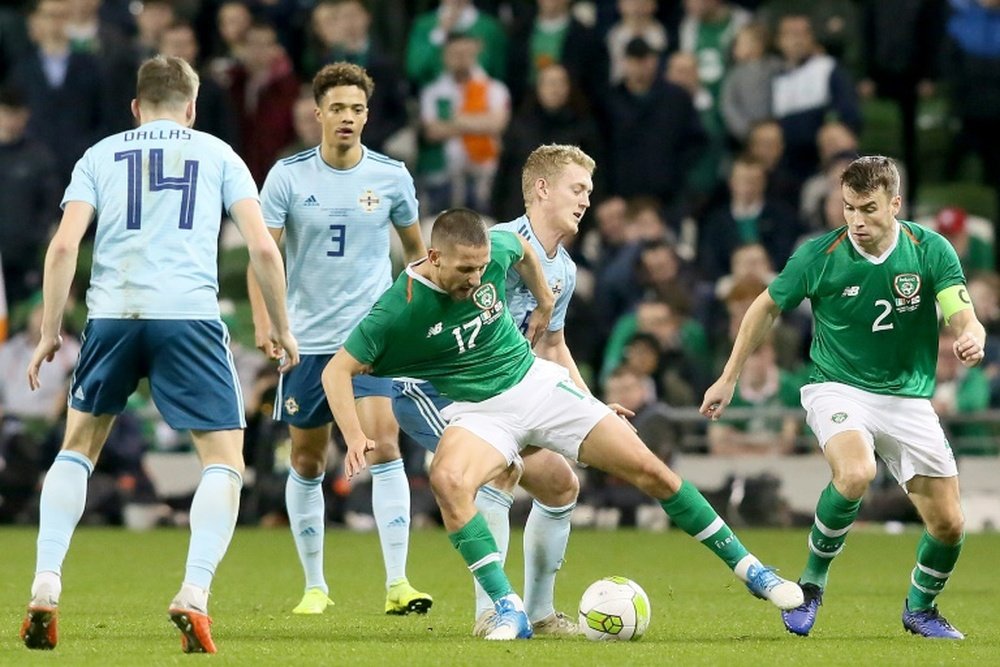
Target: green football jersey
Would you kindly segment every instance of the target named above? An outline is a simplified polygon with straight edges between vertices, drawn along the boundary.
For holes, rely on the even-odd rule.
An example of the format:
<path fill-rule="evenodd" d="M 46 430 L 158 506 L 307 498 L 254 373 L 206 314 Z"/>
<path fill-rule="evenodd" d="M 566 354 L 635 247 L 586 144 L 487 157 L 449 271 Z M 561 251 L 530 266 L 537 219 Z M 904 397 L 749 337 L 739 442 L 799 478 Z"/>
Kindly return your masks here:
<path fill-rule="evenodd" d="M 878 394 L 930 398 L 934 392 L 938 342 L 938 319 L 935 296 L 946 288 L 966 283 L 956 252 L 944 236 L 911 222 L 900 221 L 896 244 L 881 261 L 861 253 L 850 240 L 846 226 L 803 244 L 793 255 L 782 272 L 769 287 L 769 294 L 782 310 L 792 309 L 807 297 L 812 305 L 814 328 L 810 354 L 814 366 L 809 382 L 838 382 Z"/>
<path fill-rule="evenodd" d="M 344 342 L 345 349 L 360 362 L 371 366 L 373 375 L 385 377 L 407 377 L 430 381 L 441 394 L 455 401 L 481 401 L 493 397 L 514 386 L 526 375 L 535 358 L 529 343 L 519 331 L 506 307 L 505 284 L 508 269 L 522 258 L 523 252 L 519 237 L 507 231 L 491 231 L 491 256 L 480 285 L 468 299 L 457 300 L 409 268 L 401 274 Z"/>

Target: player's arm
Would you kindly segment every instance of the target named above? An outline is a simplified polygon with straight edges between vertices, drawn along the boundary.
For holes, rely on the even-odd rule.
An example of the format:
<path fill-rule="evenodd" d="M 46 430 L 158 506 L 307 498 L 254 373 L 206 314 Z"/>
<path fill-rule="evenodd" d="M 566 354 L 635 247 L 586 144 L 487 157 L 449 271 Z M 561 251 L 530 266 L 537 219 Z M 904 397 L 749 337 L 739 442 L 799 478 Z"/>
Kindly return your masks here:
<path fill-rule="evenodd" d="M 733 349 L 719 379 L 706 391 L 700 411 L 704 415 L 714 420 L 719 418 L 732 399 L 736 383 L 749 356 L 763 341 L 780 313 L 780 309 L 767 290 L 763 291 L 750 306 L 740 325 Z"/>
<path fill-rule="evenodd" d="M 395 229 L 403 247 L 404 261 L 408 264 L 415 262 L 427 256 L 427 250 L 424 241 L 419 222 L 403 227 L 396 227 Z"/>
<path fill-rule="evenodd" d="M 534 345 L 545 330 L 552 316 L 555 304 L 555 298 L 546 281 L 542 267 L 537 255 L 527 240 L 520 236 L 515 234 L 522 247 L 522 257 L 513 266 L 535 299 L 537 304 L 531 315 L 525 335 L 529 342 Z"/>
<path fill-rule="evenodd" d="M 278 370 L 283 373 L 299 363 L 299 358 L 297 342 L 291 332 L 286 307 L 286 288 L 284 268 L 281 253 L 272 235 L 264 223 L 259 202 L 255 199 L 247 198 L 236 202 L 231 206 L 230 213 L 247 244 L 251 267 L 255 276 L 262 301 L 270 321 L 271 340 L 283 349 L 285 358 Z"/>
<path fill-rule="evenodd" d="M 60 224 L 47 249 L 44 266 L 43 281 L 43 315 L 40 340 L 35 349 L 27 370 L 29 385 L 33 391 L 40 386 L 38 374 L 42 361 L 52 361 L 62 342 L 61 338 L 62 320 L 76 268 L 80 243 L 95 214 L 95 209 L 91 204 L 81 201 L 70 201 L 66 204 Z"/>
<path fill-rule="evenodd" d="M 952 347 L 956 357 L 967 367 L 975 366 L 983 360 L 986 334 L 984 327 L 976 316 L 966 285 L 955 285 L 937 293 L 937 300 L 941 308 L 945 321 L 957 338 Z"/>
<path fill-rule="evenodd" d="M 352 382 L 354 376 L 368 371 L 369 367 L 359 361 L 342 346 L 330 360 L 322 372 L 322 385 L 334 419 L 344 438 L 348 450 L 345 462 L 345 473 L 349 479 L 366 467 L 365 454 L 374 449 L 375 443 L 367 437 L 362 428 L 355 401 Z"/>
<path fill-rule="evenodd" d="M 276 359 L 280 357 L 280 351 L 270 338 L 270 331 L 271 321 L 268 315 L 263 295 L 252 264 L 249 262 L 247 269 L 247 282 L 248 294 L 255 336 L 255 345 L 270 358 Z M 283 228 L 269 228 L 268 231 L 277 245 L 283 234 Z"/>
<path fill-rule="evenodd" d="M 560 364 L 568 370 L 571 378 L 576 385 L 585 392 L 590 393 L 589 389 L 586 385 L 565 340 L 564 329 L 556 331 L 547 330 L 538 340 L 533 349 L 538 357 Z"/>

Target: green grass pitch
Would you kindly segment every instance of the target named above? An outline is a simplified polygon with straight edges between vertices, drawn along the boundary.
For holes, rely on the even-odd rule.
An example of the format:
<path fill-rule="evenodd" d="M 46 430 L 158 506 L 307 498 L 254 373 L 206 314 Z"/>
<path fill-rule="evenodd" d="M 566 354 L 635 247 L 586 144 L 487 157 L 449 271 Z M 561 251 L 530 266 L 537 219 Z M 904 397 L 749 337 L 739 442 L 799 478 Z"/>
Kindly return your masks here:
<path fill-rule="evenodd" d="M 958 568 L 941 600 L 942 611 L 969 637 L 963 642 L 931 641 L 909 635 L 901 629 L 900 618 L 918 534 L 891 535 L 857 530 L 834 566 L 831 585 L 812 636 L 804 639 L 786 634 L 774 607 L 753 598 L 708 551 L 678 531 L 664 533 L 575 531 L 557 585 L 557 607 L 574 615 L 580 594 L 594 580 L 613 574 L 628 576 L 645 588 L 652 602 L 652 623 L 642 641 L 621 644 L 549 639 L 491 644 L 471 637 L 473 590 L 466 570 L 442 531 L 417 531 L 412 535 L 409 564 L 410 582 L 435 596 L 434 608 L 427 616 L 392 617 L 383 615 L 383 569 L 376 535 L 328 531 L 326 543 L 326 571 L 336 605 L 319 617 L 297 617 L 289 613 L 301 594 L 301 573 L 288 531 L 239 528 L 218 574 L 211 601 L 217 656 L 182 655 L 176 631 L 166 618 L 166 608 L 181 579 L 188 533 L 178 529 L 136 534 L 118 530 L 80 529 L 65 565 L 59 645 L 54 652 L 28 652 L 16 637 L 33 572 L 35 531 L 22 529 L 0 530 L 5 573 L 0 580 L 0 664 L 135 665 L 187 664 L 211 659 L 213 664 L 356 665 L 559 665 L 875 665 L 996 664 L 1000 657 L 1000 579 L 994 566 L 1000 547 L 1000 535 L 969 535 Z M 740 537 L 763 559 L 793 578 L 804 562 L 806 531 L 744 531 Z M 520 533 L 516 533 L 508 569 L 519 591 L 522 577 Z"/>

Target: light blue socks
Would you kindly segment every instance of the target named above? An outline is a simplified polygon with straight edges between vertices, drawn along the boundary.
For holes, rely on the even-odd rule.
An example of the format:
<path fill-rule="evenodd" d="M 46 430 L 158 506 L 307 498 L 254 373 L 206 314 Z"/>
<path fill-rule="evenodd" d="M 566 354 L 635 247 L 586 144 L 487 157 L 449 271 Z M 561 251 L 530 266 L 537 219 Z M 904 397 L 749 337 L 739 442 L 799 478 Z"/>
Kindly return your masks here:
<path fill-rule="evenodd" d="M 369 466 L 372 479 L 372 502 L 373 512 L 381 544 L 386 573 L 386 587 L 397 581 L 406 577 L 410 520 L 410 490 L 402 458 L 387 462 Z"/>
<path fill-rule="evenodd" d="M 323 573 L 324 561 L 325 507 L 322 484 L 325 475 L 310 479 L 302 477 L 291 468 L 286 482 L 285 496 L 287 513 L 297 552 L 305 574 L 305 589 L 320 588 L 326 594 L 330 593 Z"/>
<path fill-rule="evenodd" d="M 85 507 L 89 476 L 93 473 L 93 463 L 84 455 L 74 451 L 64 450 L 59 453 L 45 477 L 40 498 L 40 520 L 37 547 L 36 574 L 42 572 L 53 572 L 59 576 L 76 526 L 82 516 Z"/>
<path fill-rule="evenodd" d="M 232 467 L 219 464 L 205 466 L 190 508 L 190 521 L 191 537 L 186 566 L 184 583 L 208 591 L 217 566 L 225 554 L 233 535 L 238 514 L 242 480 L 240 473 Z"/>
<path fill-rule="evenodd" d="M 555 613 L 553 597 L 556 573 L 563 564 L 571 527 L 571 518 L 576 502 L 560 507 L 550 507 L 534 501 L 526 523 L 524 536 L 525 572 L 524 594 L 525 608 L 531 622 L 537 622 Z"/>

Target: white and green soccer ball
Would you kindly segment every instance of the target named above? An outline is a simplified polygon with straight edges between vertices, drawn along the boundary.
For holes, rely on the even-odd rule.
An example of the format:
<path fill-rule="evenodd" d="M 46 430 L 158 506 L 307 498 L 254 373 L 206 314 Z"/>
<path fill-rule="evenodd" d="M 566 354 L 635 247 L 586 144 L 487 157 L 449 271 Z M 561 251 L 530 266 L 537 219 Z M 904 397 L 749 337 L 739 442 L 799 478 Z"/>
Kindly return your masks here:
<path fill-rule="evenodd" d="M 651 618 L 651 609 L 648 597 L 640 586 L 629 578 L 613 576 L 596 581 L 587 588 L 582 597 L 579 607 L 579 624 L 581 632 L 589 639 L 595 641 L 608 640 L 625 641 L 639 639 L 647 629 Z"/>

